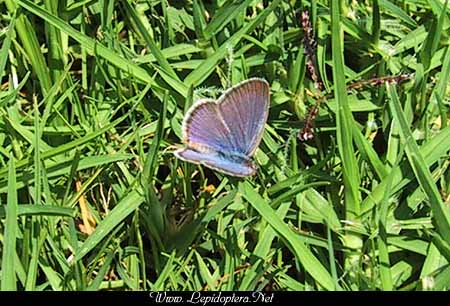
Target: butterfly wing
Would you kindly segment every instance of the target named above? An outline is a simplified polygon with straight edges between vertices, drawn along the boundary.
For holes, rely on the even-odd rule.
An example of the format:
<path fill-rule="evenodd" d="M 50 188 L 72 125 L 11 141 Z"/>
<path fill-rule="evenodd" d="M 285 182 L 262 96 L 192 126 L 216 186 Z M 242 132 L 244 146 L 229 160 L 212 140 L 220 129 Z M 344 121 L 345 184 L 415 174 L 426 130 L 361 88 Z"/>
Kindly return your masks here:
<path fill-rule="evenodd" d="M 192 149 L 187 148 L 183 148 L 176 151 L 174 153 L 177 157 L 183 160 L 197 164 L 202 164 L 208 167 L 219 171 L 229 175 L 241 177 L 249 176 L 255 173 L 256 169 L 252 162 L 248 160 L 247 161 L 241 160 L 236 160 L 232 158 L 214 151 L 207 151 L 203 152 Z"/>
<path fill-rule="evenodd" d="M 230 131 L 222 119 L 215 100 L 205 99 L 201 99 L 191 107 L 185 116 L 182 126 L 183 132 L 183 142 L 187 144 L 190 147 L 198 149 L 201 148 L 209 148 L 221 152 L 236 151 L 230 137 Z"/>
<path fill-rule="evenodd" d="M 250 79 L 231 88 L 222 95 L 217 102 L 206 99 L 198 101 L 187 113 L 183 122 L 183 142 L 187 144 L 187 148 L 176 151 L 175 155 L 180 159 L 209 167 L 230 175 L 243 177 L 254 174 L 256 167 L 250 159 L 260 142 L 268 115 L 269 101 L 269 84 L 263 79 Z"/>
<path fill-rule="evenodd" d="M 243 82 L 227 90 L 217 101 L 206 99 L 201 100 L 191 107 L 183 122 L 183 134 L 184 142 L 190 147 L 196 148 L 201 147 L 211 148 L 217 151 L 227 153 L 227 152 L 243 156 L 251 156 L 258 146 L 261 139 L 268 114 L 269 102 L 269 85 L 265 80 L 253 78 Z"/>
<path fill-rule="evenodd" d="M 265 80 L 254 78 L 243 82 L 225 92 L 218 101 L 219 111 L 226 126 L 230 132 L 230 141 L 237 152 L 247 156 L 252 156 L 259 144 L 261 140 L 268 115 L 270 101 L 269 98 L 269 85 Z"/>

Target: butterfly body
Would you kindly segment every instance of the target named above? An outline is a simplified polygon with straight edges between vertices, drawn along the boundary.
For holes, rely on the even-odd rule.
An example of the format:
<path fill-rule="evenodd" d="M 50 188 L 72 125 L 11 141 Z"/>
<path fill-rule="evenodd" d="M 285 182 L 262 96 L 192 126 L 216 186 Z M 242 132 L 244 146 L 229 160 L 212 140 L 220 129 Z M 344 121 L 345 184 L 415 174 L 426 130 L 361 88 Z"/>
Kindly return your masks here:
<path fill-rule="evenodd" d="M 227 90 L 217 101 L 209 99 L 201 99 L 191 107 L 185 116 L 182 127 L 183 131 L 183 141 L 187 147 L 177 150 L 174 154 L 180 159 L 197 164 L 201 164 L 229 175 L 241 177 L 252 175 L 256 172 L 256 166 L 251 159 L 260 142 L 268 115 L 269 99 L 269 86 L 265 80 L 255 78 L 243 82 Z"/>

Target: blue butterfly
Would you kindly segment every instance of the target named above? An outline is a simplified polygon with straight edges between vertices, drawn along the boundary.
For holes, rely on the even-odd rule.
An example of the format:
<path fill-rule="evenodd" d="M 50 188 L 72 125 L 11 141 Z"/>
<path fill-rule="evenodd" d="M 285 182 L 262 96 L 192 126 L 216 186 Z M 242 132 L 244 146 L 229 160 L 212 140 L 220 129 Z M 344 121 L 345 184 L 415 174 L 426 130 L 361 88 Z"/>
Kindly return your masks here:
<path fill-rule="evenodd" d="M 210 99 L 201 99 L 194 104 L 185 115 L 182 126 L 183 138 L 186 147 L 173 152 L 176 156 L 182 160 L 197 164 L 201 164 L 210 168 L 232 176 L 243 177 L 253 175 L 256 170 L 256 165 L 251 159 L 261 140 L 268 115 L 270 102 L 269 85 L 264 79 L 253 78 L 242 82 L 224 92 L 217 101 Z"/>

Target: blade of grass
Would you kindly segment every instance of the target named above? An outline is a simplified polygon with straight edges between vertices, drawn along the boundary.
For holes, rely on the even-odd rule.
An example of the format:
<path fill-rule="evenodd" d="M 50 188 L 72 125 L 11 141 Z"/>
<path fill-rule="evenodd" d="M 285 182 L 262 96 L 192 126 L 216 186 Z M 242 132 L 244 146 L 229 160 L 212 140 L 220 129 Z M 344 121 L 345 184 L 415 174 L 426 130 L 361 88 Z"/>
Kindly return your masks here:
<path fill-rule="evenodd" d="M 95 291 L 99 290 L 99 288 L 107 273 L 111 268 L 111 264 L 114 258 L 115 252 L 111 251 L 107 251 L 106 257 L 102 263 L 102 265 L 95 278 L 86 290 L 89 291 Z"/>
<path fill-rule="evenodd" d="M 252 31 L 265 20 L 266 17 L 277 7 L 281 0 L 274 0 L 266 9 L 257 16 L 250 22 L 246 24 L 243 28 L 236 32 L 224 43 L 209 57 L 203 61 L 201 65 L 189 74 L 186 78 L 184 82 L 187 86 L 198 86 L 202 82 L 213 72 L 217 65 L 219 61 L 226 57 L 229 48 L 233 48 L 242 38 L 246 34 Z"/>
<path fill-rule="evenodd" d="M 11 153 L 9 162 L 8 181 L 8 189 L 5 226 L 3 241 L 1 273 L 1 291 L 14 291 L 17 289 L 16 284 L 16 276 L 14 260 L 16 256 L 16 242 L 18 231 L 17 217 L 18 205 L 17 201 L 16 172 L 14 158 Z"/>
<path fill-rule="evenodd" d="M 47 34 L 49 44 L 48 47 L 48 57 L 49 71 L 52 77 L 52 80 L 57 80 L 63 72 L 62 63 L 66 62 L 62 48 L 63 46 L 60 37 L 60 33 L 57 28 L 50 26 L 47 29 L 48 33 Z M 58 6 L 59 2 L 50 0 L 44 0 L 44 6 L 46 7 L 47 11 L 56 16 L 61 9 L 60 7 L 58 11 Z"/>
<path fill-rule="evenodd" d="M 343 54 L 341 42 L 340 9 L 339 0 L 332 0 L 332 6 L 331 10 L 332 16 L 332 46 L 333 68 L 333 79 L 335 83 L 335 94 L 337 105 L 337 138 L 338 148 L 343 166 L 344 187 L 346 211 L 346 218 L 350 220 L 356 219 L 360 216 L 359 176 L 352 140 L 352 120 L 353 116 L 349 108 L 347 100 L 347 93 L 344 76 L 344 71 Z"/>
<path fill-rule="evenodd" d="M 442 67 L 438 81 L 433 91 L 432 96 L 435 102 L 439 109 L 441 118 L 441 124 L 444 129 L 448 125 L 447 120 L 447 113 L 448 109 L 444 106 L 443 100 L 445 96 L 447 85 L 448 87 L 450 76 L 450 47 L 447 47 L 442 65 Z"/>
<path fill-rule="evenodd" d="M 353 136 L 357 147 L 363 158 L 368 162 L 375 172 L 380 180 L 389 174 L 386 167 L 371 144 L 364 136 L 358 128 L 356 124 L 353 124 Z"/>
<path fill-rule="evenodd" d="M 426 40 L 422 47 L 420 54 L 421 63 L 424 65 L 425 71 L 430 67 L 431 59 L 437 50 L 438 45 L 442 32 L 443 27 L 443 23 L 447 14 L 446 11 L 446 4 L 441 12 L 441 14 L 436 22 L 434 18 L 431 28 L 428 33 Z"/>
<path fill-rule="evenodd" d="M 17 17 L 16 22 L 15 29 L 17 32 L 23 47 L 34 70 L 40 82 L 40 85 L 44 94 L 47 93 L 51 86 L 51 77 L 44 57 L 42 51 L 41 53 L 40 47 L 35 30 L 35 26 L 32 25 L 24 13 L 20 13 Z M 5 3 L 8 10 L 12 14 L 16 13 L 17 7 L 17 2 L 12 0 L 6 0 Z"/>
<path fill-rule="evenodd" d="M 175 81 L 180 81 L 176 73 L 170 65 L 166 58 L 156 44 L 145 28 L 142 22 L 139 18 L 135 10 L 131 5 L 128 0 L 122 1 L 121 2 L 127 14 L 133 21 L 136 25 L 139 33 L 143 38 L 145 42 L 148 46 L 152 54 L 155 58 L 158 64 L 159 64 L 159 68 L 163 70 L 166 74 L 175 79 Z"/>
<path fill-rule="evenodd" d="M 39 255 L 44 244 L 46 238 L 47 232 L 46 230 L 40 230 L 36 237 L 32 238 L 32 254 L 30 262 L 28 266 L 27 273 L 26 283 L 25 288 L 26 291 L 34 291 L 36 288 L 36 284 L 38 272 Z"/>
<path fill-rule="evenodd" d="M 389 205 L 389 200 L 391 181 L 392 177 L 388 177 L 387 185 L 387 189 L 385 193 L 379 209 L 379 217 L 378 222 L 379 234 L 377 238 L 378 251 L 380 275 L 381 279 L 381 285 L 383 290 L 393 290 L 393 284 L 391 272 L 391 266 L 389 256 L 387 238 L 387 231 L 386 229 L 388 225 L 387 220 Z"/>
<path fill-rule="evenodd" d="M 388 177 L 392 175 L 392 185 L 391 189 L 393 194 L 399 191 L 414 179 L 414 175 L 409 175 L 410 169 L 408 161 L 404 161 L 399 165 L 391 170 L 387 177 L 384 178 L 364 200 L 361 206 L 363 209 L 363 214 L 369 212 L 372 208 L 380 203 L 384 196 L 387 185 Z M 424 157 L 427 167 L 430 167 L 440 159 L 446 155 L 449 147 L 441 145 L 450 139 L 450 125 L 445 128 L 427 142 L 422 145 L 419 150 L 420 154 Z"/>
<path fill-rule="evenodd" d="M 41 159 L 43 160 L 48 159 L 52 157 L 66 152 L 78 147 L 80 147 L 87 143 L 91 140 L 103 134 L 121 122 L 129 116 L 126 113 L 125 115 L 115 120 L 109 124 L 101 128 L 96 131 L 86 135 L 78 139 L 48 150 L 41 153 Z M 16 169 L 19 169 L 28 165 L 29 161 L 27 159 L 19 161 L 16 165 Z M 7 170 L 0 170 L 0 177 L 6 174 Z"/>
<path fill-rule="evenodd" d="M 30 204 L 18 204 L 17 216 L 30 216 L 34 215 L 39 216 L 37 215 L 46 216 L 58 216 L 75 217 L 76 211 L 72 208 L 55 206 L 51 205 L 37 206 Z M 0 218 L 5 218 L 6 214 L 5 208 L 0 206 Z"/>
<path fill-rule="evenodd" d="M 434 219 L 436 223 L 438 231 L 444 240 L 450 241 L 450 212 L 443 202 L 435 184 L 432 178 L 425 160 L 420 152 L 418 147 L 408 126 L 401 107 L 395 88 L 387 83 L 387 88 L 389 99 L 389 105 L 395 119 L 398 123 L 400 128 L 400 135 L 404 144 L 406 145 L 405 150 L 410 165 L 413 170 L 415 176 L 424 192 L 428 197 L 433 214 Z M 440 145 L 450 149 L 450 142 L 447 138 L 447 141 L 441 143 Z"/>
<path fill-rule="evenodd" d="M 242 195 L 252 206 L 272 227 L 288 244 L 294 254 L 307 272 L 323 287 L 328 290 L 334 290 L 340 287 L 335 283 L 332 277 L 322 264 L 304 244 L 299 239 L 283 221 L 263 198 L 259 194 L 255 192 L 253 187 L 247 182 L 241 182 L 239 185 L 239 190 Z"/>
<path fill-rule="evenodd" d="M 332 60 L 333 64 L 333 75 L 335 95 L 337 104 L 336 123 L 336 135 L 339 154 L 342 162 L 342 169 L 344 188 L 345 218 L 351 222 L 359 222 L 361 209 L 360 204 L 361 200 L 359 192 L 360 180 L 352 139 L 353 137 L 352 133 L 353 117 L 347 101 L 347 93 L 345 81 L 345 76 L 343 54 L 340 15 L 340 0 L 332 0 L 331 3 Z M 355 250 L 352 252 L 345 253 L 345 267 L 351 271 L 351 267 L 358 265 L 360 258 L 359 252 L 364 244 L 359 234 L 353 231 L 348 231 L 343 238 L 345 245 Z M 351 272 L 350 277 L 354 279 L 358 277 L 355 272 Z"/>
<path fill-rule="evenodd" d="M 258 242 L 252 253 L 253 261 L 251 267 L 244 275 L 240 285 L 239 290 L 254 290 L 256 284 L 260 279 L 262 275 L 266 272 L 264 268 L 265 260 L 269 253 L 271 248 L 272 243 L 276 236 L 276 232 L 272 226 L 266 226 L 260 233 L 260 239 L 258 239 Z M 283 203 L 277 208 L 276 214 L 282 219 L 284 219 L 290 207 L 290 203 Z"/>
<path fill-rule="evenodd" d="M 7 32 L 5 34 L 6 38 L 4 38 L 2 46 L 0 50 L 0 80 L 1 80 L 5 71 L 6 63 L 8 59 L 8 54 L 11 44 L 13 31 L 14 31 L 16 15 L 15 17 L 15 13 L 11 19 Z"/>
<path fill-rule="evenodd" d="M 76 30 L 71 26 L 59 18 L 54 16 L 30 1 L 26 0 L 18 0 L 17 3 L 27 10 L 41 18 L 59 30 L 77 41 L 90 53 L 94 55 L 98 55 L 111 64 L 117 67 L 123 71 L 132 75 L 142 82 L 152 84 L 154 83 L 153 79 L 147 71 L 135 64 L 130 60 L 124 58 L 120 55 L 112 51 L 98 42 Z"/>
<path fill-rule="evenodd" d="M 380 24 L 380 11 L 379 2 L 378 0 L 374 0 L 373 3 L 372 8 L 373 12 L 372 23 L 372 43 L 377 46 L 379 42 L 381 29 Z"/>
<path fill-rule="evenodd" d="M 390 11 L 392 16 L 393 16 L 401 20 L 405 23 L 410 26 L 411 29 L 415 29 L 418 26 L 415 20 L 411 17 L 403 10 L 399 7 L 395 5 L 392 1 L 386 0 L 379 0 L 380 6 L 384 8 L 386 11 Z"/>
<path fill-rule="evenodd" d="M 209 40 L 214 35 L 221 32 L 223 28 L 235 18 L 239 14 L 246 10 L 246 9 L 253 0 L 246 0 L 244 1 L 227 1 L 223 6 L 216 10 L 213 17 L 210 22 L 204 30 L 205 39 Z"/>
<path fill-rule="evenodd" d="M 154 291 L 160 291 L 165 290 L 164 283 L 171 273 L 173 273 L 174 269 L 174 261 L 176 257 L 176 251 L 173 251 L 170 256 L 167 260 L 165 265 L 163 269 L 159 275 L 158 278 L 152 286 L 151 284 L 151 290 Z"/>
<path fill-rule="evenodd" d="M 117 204 L 115 208 L 100 222 L 95 230 L 86 240 L 80 248 L 78 253 L 75 258 L 75 261 L 81 260 L 85 256 L 94 248 L 99 244 L 101 240 L 107 236 L 110 232 L 130 214 L 142 204 L 144 199 L 138 192 L 133 190 L 121 200 Z"/>

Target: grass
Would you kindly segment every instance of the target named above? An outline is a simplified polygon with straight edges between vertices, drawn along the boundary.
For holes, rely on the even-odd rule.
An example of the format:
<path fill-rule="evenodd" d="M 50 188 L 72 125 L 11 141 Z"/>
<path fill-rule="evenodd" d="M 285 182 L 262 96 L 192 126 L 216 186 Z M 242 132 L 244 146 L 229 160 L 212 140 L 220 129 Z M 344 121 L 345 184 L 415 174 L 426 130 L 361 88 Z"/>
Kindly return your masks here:
<path fill-rule="evenodd" d="M 416 290 L 448 290 L 450 282 L 450 176 L 449 165 L 450 137 L 449 116 L 450 94 L 450 6 L 442 1 L 294 1 L 278 0 L 206 1 L 130 0 L 56 1 L 6 0 L 0 3 L 0 230 L 1 290 Z M 185 111 L 200 97 L 218 97 L 223 89 L 251 77 L 263 77 L 271 84 L 271 108 L 263 139 L 254 158 L 259 166 L 257 175 L 246 179 L 231 178 L 206 168 L 177 160 L 171 152 L 181 143 L 181 124 Z M 316 91 L 307 71 L 300 14 L 309 9 L 317 44 L 316 53 L 318 72 L 329 99 L 321 104 L 312 139 L 303 143 L 296 137 L 316 99 L 308 93 Z M 349 91 L 347 85 L 357 80 L 412 72 L 412 79 L 403 83 L 369 86 Z"/>

